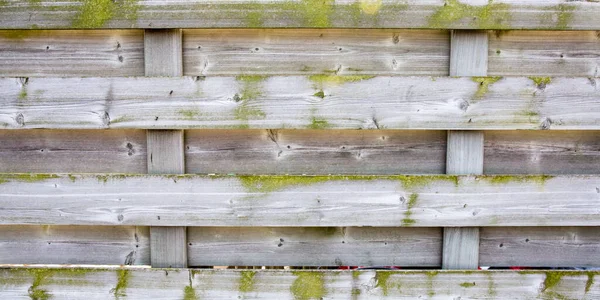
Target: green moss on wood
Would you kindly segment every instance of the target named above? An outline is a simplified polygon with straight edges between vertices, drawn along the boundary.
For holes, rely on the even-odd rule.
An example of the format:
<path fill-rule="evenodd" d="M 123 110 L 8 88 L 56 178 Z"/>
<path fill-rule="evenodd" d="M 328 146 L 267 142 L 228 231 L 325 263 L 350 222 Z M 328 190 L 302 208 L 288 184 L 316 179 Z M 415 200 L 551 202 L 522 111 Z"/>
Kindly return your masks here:
<path fill-rule="evenodd" d="M 332 127 L 331 124 L 329 124 L 327 120 L 323 118 L 313 116 L 312 118 L 311 116 L 311 122 L 308 126 L 308 129 L 326 129 Z"/>
<path fill-rule="evenodd" d="M 439 273 L 439 271 L 426 271 L 428 290 L 428 296 L 431 297 L 435 296 L 435 293 L 433 285 L 433 280 Z"/>
<path fill-rule="evenodd" d="M 454 184 L 454 186 L 459 186 L 459 176 L 449 175 L 421 175 L 417 176 L 401 175 L 397 175 L 393 177 L 400 181 L 404 189 L 409 190 L 413 190 L 421 188 L 429 185 L 434 182 L 445 181 L 450 182 Z"/>
<path fill-rule="evenodd" d="M 137 20 L 137 14 L 139 7 L 138 0 L 124 0 L 119 2 L 111 0 L 82 0 L 82 2 L 72 24 L 73 28 L 100 28 L 104 27 L 106 23 L 114 18 L 125 19 L 134 21 Z"/>
<path fill-rule="evenodd" d="M 531 182 L 536 183 L 542 186 L 550 179 L 554 178 L 556 176 L 548 175 L 495 175 L 491 176 L 481 175 L 476 177 L 479 179 L 486 180 L 492 184 L 503 185 L 512 182 Z"/>
<path fill-rule="evenodd" d="M 284 176 L 286 175 L 278 176 L 262 176 L 259 175 L 255 176 L 239 176 L 242 185 L 246 190 L 247 192 L 254 193 L 268 193 L 285 189 L 289 187 L 306 186 L 331 180 L 330 176 Z"/>
<path fill-rule="evenodd" d="M 547 85 L 551 83 L 552 79 L 551 77 L 527 77 L 530 79 L 534 82 L 537 87 L 543 88 Z"/>
<path fill-rule="evenodd" d="M 410 226 L 416 223 L 416 220 L 415 220 L 411 218 L 412 214 L 412 208 L 417 205 L 418 198 L 418 194 L 411 194 L 408 201 L 407 205 L 407 209 L 402 220 L 402 225 L 405 226 Z"/>
<path fill-rule="evenodd" d="M 569 25 L 573 18 L 573 12 L 575 9 L 575 7 L 570 5 L 564 4 L 559 4 L 558 7 L 558 14 L 557 18 L 556 29 L 568 29 Z"/>
<path fill-rule="evenodd" d="M 324 91 L 322 90 L 319 91 L 312 95 L 323 99 L 325 98 L 325 96 Z"/>
<path fill-rule="evenodd" d="M 435 28 L 447 28 L 458 24 L 462 21 L 469 21 L 470 25 L 476 28 L 483 29 L 505 29 L 509 27 L 512 18 L 509 12 L 510 8 L 509 4 L 496 3 L 492 0 L 489 0 L 487 5 L 479 6 L 464 4 L 456 0 L 446 0 L 444 6 L 440 7 L 434 14 L 429 17 L 428 23 L 428 27 Z"/>
<path fill-rule="evenodd" d="M 375 287 L 380 287 L 384 296 L 388 296 L 389 291 L 388 282 L 389 277 L 392 275 L 392 272 L 386 271 L 376 271 L 376 283 Z"/>
<path fill-rule="evenodd" d="M 591 272 L 587 272 L 587 276 L 588 278 L 586 282 L 585 289 L 585 293 L 587 293 L 589 292 L 591 288 L 594 283 L 594 277 L 595 273 Z"/>
<path fill-rule="evenodd" d="M 310 81 L 314 83 L 319 89 L 323 89 L 323 85 L 341 85 L 347 83 L 356 82 L 371 79 L 376 76 L 362 75 L 344 75 L 346 76 L 327 74 L 320 74 L 318 75 L 312 75 L 308 77 Z"/>
<path fill-rule="evenodd" d="M 184 300 L 199 300 L 198 295 L 197 297 L 195 289 L 191 286 L 186 286 L 184 289 Z"/>
<path fill-rule="evenodd" d="M 241 274 L 239 284 L 239 291 L 242 293 L 246 293 L 250 292 L 254 290 L 254 278 L 257 272 L 253 271 L 242 271 Z"/>
<path fill-rule="evenodd" d="M 0 183 L 12 182 L 14 181 L 19 182 L 23 182 L 32 183 L 45 181 L 49 179 L 59 178 L 61 176 L 54 174 L 49 174 L 27 173 L 15 173 L 13 174 L 0 174 Z"/>
<path fill-rule="evenodd" d="M 194 118 L 201 115 L 201 114 L 200 110 L 196 109 L 186 109 L 184 110 L 178 110 L 177 113 L 181 115 L 187 120 L 194 120 Z"/>
<path fill-rule="evenodd" d="M 473 97 L 473 100 L 479 100 L 484 98 L 484 97 L 488 92 L 491 85 L 502 79 L 502 77 L 473 77 L 472 80 L 477 83 L 479 84 L 478 88 L 476 92 Z"/>
<path fill-rule="evenodd" d="M 262 85 L 267 76 L 249 75 L 236 76 L 236 80 L 241 83 L 240 93 L 234 96 L 234 101 L 240 102 L 234 111 L 234 116 L 236 120 L 241 121 L 243 127 L 248 127 L 248 121 L 252 119 L 264 119 L 267 115 L 261 110 L 250 106 L 263 96 Z"/>
<path fill-rule="evenodd" d="M 121 269 L 117 271 L 117 283 L 115 287 L 116 288 L 111 289 L 111 293 L 114 295 L 115 299 L 119 299 L 121 297 L 126 297 L 126 290 L 128 286 L 130 277 L 131 275 L 129 270 Z"/>
<path fill-rule="evenodd" d="M 47 278 L 51 276 L 51 273 L 49 269 L 30 269 L 29 272 L 34 278 L 32 285 L 29 287 L 28 292 L 29 297 L 33 300 L 46 300 L 51 298 L 51 296 L 46 289 L 39 288 Z"/>
<path fill-rule="evenodd" d="M 470 288 L 476 286 L 476 283 L 474 282 L 464 282 L 458 285 L 462 286 L 460 287 L 466 288 Z"/>
<path fill-rule="evenodd" d="M 326 294 L 325 283 L 324 278 L 324 274 L 320 272 L 309 272 L 303 271 L 301 272 L 293 272 L 296 278 L 290 288 L 290 290 L 295 300 L 311 300 L 309 299 L 321 300 Z"/>

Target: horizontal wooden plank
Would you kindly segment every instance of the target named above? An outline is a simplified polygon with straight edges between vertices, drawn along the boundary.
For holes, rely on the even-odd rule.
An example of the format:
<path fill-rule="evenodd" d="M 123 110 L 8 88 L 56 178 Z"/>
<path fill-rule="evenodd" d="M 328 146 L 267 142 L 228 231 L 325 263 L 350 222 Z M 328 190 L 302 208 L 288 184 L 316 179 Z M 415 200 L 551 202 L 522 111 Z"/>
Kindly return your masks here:
<path fill-rule="evenodd" d="M 594 271 L 529 271 L 525 272 L 505 271 L 380 271 L 371 270 L 351 271 L 331 271 L 219 270 L 161 269 L 123 269 L 105 270 L 83 269 L 2 269 L 0 275 L 3 279 L 0 297 L 7 299 L 20 299 L 42 295 L 46 298 L 59 299 L 83 298 L 88 299 L 105 299 L 109 297 L 124 299 L 309 299 L 415 299 L 420 298 L 443 299 L 596 299 L 600 296 L 600 283 L 595 279 L 600 272 Z"/>
<path fill-rule="evenodd" d="M 0 264 L 84 264 L 115 265 L 150 265 L 150 252 L 149 231 L 148 227 L 120 226 L 33 226 L 0 226 Z"/>
<path fill-rule="evenodd" d="M 219 174 L 313 174 L 376 174 L 380 175 L 397 174 L 441 174 L 445 172 L 446 133 L 444 131 L 356 130 L 187 130 L 185 138 L 186 146 L 186 169 L 188 173 Z"/>
<path fill-rule="evenodd" d="M 588 78 L 510 78 L 476 77 L 472 78 L 388 77 L 316 75 L 305 77 L 295 76 L 283 77 L 241 76 L 236 77 L 132 78 L 0 78 L 0 128 L 149 128 L 153 129 L 182 128 L 246 128 L 373 129 L 600 129 L 600 79 Z"/>
<path fill-rule="evenodd" d="M 600 267 L 600 228 L 595 227 L 487 227 L 481 229 L 480 250 L 480 264 L 488 266 L 520 266 L 543 267 Z"/>
<path fill-rule="evenodd" d="M 210 266 L 214 265 L 225 266 L 237 265 L 258 266 L 420 266 L 441 267 L 442 232 L 440 228 L 409 228 L 339 227 L 261 227 L 257 228 L 239 227 L 188 227 L 188 253 L 190 266 Z"/>
<path fill-rule="evenodd" d="M 6 76 L 144 76 L 143 30 L 44 30 L 0 30 L 0 74 Z"/>
<path fill-rule="evenodd" d="M 489 51 L 488 74 L 494 76 L 577 76 L 600 77 L 600 31 L 496 31 L 489 33 Z"/>
<path fill-rule="evenodd" d="M 484 174 L 600 174 L 600 131 L 485 131 Z"/>
<path fill-rule="evenodd" d="M 20 131 L 0 130 L 0 172 L 7 172 L 22 173 L 35 172 L 39 173 L 50 172 L 110 173 L 146 173 L 146 135 L 144 130 L 30 130 Z"/>
<path fill-rule="evenodd" d="M 418 30 L 368 29 L 202 29 L 199 30 L 184 30 L 183 56 L 184 60 L 184 74 L 189 76 L 206 75 L 298 75 L 321 74 L 325 72 L 341 75 L 419 75 L 448 76 L 449 60 L 449 31 Z"/>
<path fill-rule="evenodd" d="M 438 28 L 461 29 L 600 29 L 600 21 L 597 17 L 600 13 L 600 6 L 596 1 L 542 0 L 515 1 L 509 0 L 499 0 L 491 2 L 478 0 L 452 0 L 448 1 L 432 0 L 425 1 L 419 0 L 376 0 L 370 1 L 338 0 L 319 1 L 307 0 L 288 1 L 280 0 L 247 0 L 233 1 L 203 0 L 157 1 L 148 0 L 116 2 L 104 1 L 99 2 L 71 0 L 57 2 L 51 1 L 41 1 L 25 2 L 17 0 L 5 0 L 1 3 L 0 18 L 0 28 L 24 29 L 41 28 L 165 28 L 268 27 L 314 27 L 387 28 Z"/>
<path fill-rule="evenodd" d="M 315 227 L 376 226 L 387 227 L 410 226 L 422 227 L 485 226 L 600 226 L 600 210 L 598 205 L 600 178 L 596 176 L 464 176 L 438 175 L 408 176 L 238 176 L 159 175 L 29 174 L 3 174 L 0 179 L 0 224 L 105 225 L 202 226 L 274 226 Z"/>

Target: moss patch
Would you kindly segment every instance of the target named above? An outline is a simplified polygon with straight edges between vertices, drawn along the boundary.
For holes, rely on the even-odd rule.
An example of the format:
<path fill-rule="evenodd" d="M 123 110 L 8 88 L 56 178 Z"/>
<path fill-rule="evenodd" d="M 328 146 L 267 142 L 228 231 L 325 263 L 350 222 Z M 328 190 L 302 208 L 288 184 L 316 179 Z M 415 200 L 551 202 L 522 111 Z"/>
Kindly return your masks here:
<path fill-rule="evenodd" d="M 489 0 L 487 5 L 479 6 L 464 4 L 456 0 L 446 0 L 444 6 L 440 7 L 428 20 L 428 27 L 435 28 L 447 28 L 453 25 L 457 25 L 462 20 L 470 20 L 470 25 L 480 29 L 505 29 L 509 27 L 512 18 L 509 12 L 510 8 L 509 4 L 496 3 L 492 0 Z"/>
<path fill-rule="evenodd" d="M 290 290 L 295 300 L 305 300 L 314 299 L 319 300 L 323 298 L 326 294 L 325 283 L 324 278 L 324 274 L 320 272 L 292 272 L 296 277 L 290 289 Z"/>
<path fill-rule="evenodd" d="M 114 18 L 124 19 L 136 21 L 137 19 L 137 14 L 139 7 L 137 0 L 126 0 L 118 2 L 111 0 L 83 0 L 76 15 L 72 25 L 75 28 L 101 28 L 109 21 Z"/>
<path fill-rule="evenodd" d="M 461 287 L 466 288 L 470 288 L 476 286 L 476 283 L 474 282 L 464 282 L 460 284 Z"/>
<path fill-rule="evenodd" d="M 254 290 L 254 278 L 257 272 L 253 271 L 242 271 L 241 274 L 239 284 L 239 291 L 243 293 L 245 293 L 250 292 Z"/>
<path fill-rule="evenodd" d="M 308 129 L 326 129 L 331 127 L 331 123 L 330 125 L 327 120 L 323 118 L 312 116 L 311 118 L 311 122 L 308 126 Z"/>
<path fill-rule="evenodd" d="M 484 97 L 488 92 L 491 85 L 502 79 L 502 77 L 473 77 L 472 80 L 477 83 L 479 84 L 478 88 L 472 99 L 475 100 L 479 100 L 484 98 Z"/>
<path fill-rule="evenodd" d="M 411 194 L 408 201 L 407 205 L 407 209 L 402 220 L 402 225 L 405 226 L 410 226 L 416 223 L 416 221 L 415 220 L 411 218 L 412 214 L 412 208 L 417 205 L 418 198 L 418 194 Z"/>
<path fill-rule="evenodd" d="M 196 294 L 195 289 L 191 286 L 186 286 L 184 289 L 184 300 L 197 300 L 199 299 Z"/>
<path fill-rule="evenodd" d="M 319 91 L 312 95 L 318 97 L 320 97 L 318 98 L 324 99 L 325 97 L 324 91 L 322 90 Z"/>
<path fill-rule="evenodd" d="M 433 285 L 433 280 L 439 273 L 439 271 L 426 271 L 427 278 L 428 292 L 428 296 L 431 297 L 435 296 L 435 293 Z"/>
<path fill-rule="evenodd" d="M 197 109 L 190 109 L 186 110 L 179 110 L 177 113 L 183 116 L 185 120 L 192 120 L 196 117 L 201 115 L 201 112 Z"/>
<path fill-rule="evenodd" d="M 40 286 L 51 274 L 49 269 L 33 269 L 32 270 L 28 270 L 34 278 L 34 280 L 32 284 L 28 290 L 29 297 L 33 300 L 43 300 L 50 299 L 51 297 L 47 290 L 41 289 Z"/>
<path fill-rule="evenodd" d="M 541 19 L 541 23 L 545 25 L 549 28 L 563 30 L 569 29 L 571 22 L 573 18 L 573 12 L 577 7 L 567 4 L 560 4 L 556 6 L 548 8 L 549 12 L 542 14 Z"/>
<path fill-rule="evenodd" d="M 254 193 L 268 193 L 285 189 L 289 187 L 306 186 L 331 180 L 330 176 L 261 176 L 239 176 L 242 185 L 246 190 L 247 192 Z"/>
<path fill-rule="evenodd" d="M 323 86 L 330 85 L 336 86 L 337 85 L 341 85 L 347 83 L 356 82 L 371 79 L 376 76 L 362 75 L 348 75 L 344 76 L 328 74 L 320 74 L 318 75 L 312 75 L 308 77 L 310 81 L 314 83 L 317 88 L 322 90 Z"/>
<path fill-rule="evenodd" d="M 13 182 L 13 181 L 22 182 L 32 183 L 45 181 L 51 179 L 59 178 L 59 176 L 55 174 L 46 174 L 26 173 L 19 173 L 15 174 L 0 174 L 0 183 Z"/>
<path fill-rule="evenodd" d="M 480 175 L 476 178 L 485 180 L 493 184 L 497 185 L 506 184 L 512 182 L 532 182 L 537 183 L 542 186 L 545 185 L 546 181 L 555 177 L 550 175 L 494 175 L 492 176 Z"/>
<path fill-rule="evenodd" d="M 534 82 L 537 87 L 541 89 L 545 88 L 545 86 L 551 83 L 552 79 L 551 77 L 527 77 L 530 79 Z"/>
<path fill-rule="evenodd" d="M 111 294 L 112 292 L 115 298 L 115 299 L 119 299 L 121 297 L 126 297 L 126 289 L 128 285 L 130 277 L 131 276 L 129 270 L 121 269 L 117 271 L 117 277 L 118 279 L 115 288 L 111 289 Z"/>
<path fill-rule="evenodd" d="M 250 107 L 251 105 L 263 96 L 262 85 L 267 76 L 247 75 L 236 76 L 236 80 L 241 83 L 240 93 L 234 96 L 234 101 L 240 102 L 234 111 L 234 115 L 235 119 L 242 122 L 243 127 L 248 127 L 248 121 L 252 119 L 264 119 L 267 115 L 259 109 Z"/>
<path fill-rule="evenodd" d="M 381 271 L 376 271 L 376 277 L 375 275 L 376 281 L 376 287 L 382 288 L 381 289 L 384 296 L 388 296 L 389 291 L 388 288 L 388 280 L 392 273 L 391 272 Z"/>
<path fill-rule="evenodd" d="M 587 275 L 588 278 L 586 282 L 585 289 L 585 293 L 587 293 L 589 292 L 591 288 L 594 283 L 594 275 L 596 275 L 592 272 L 588 272 Z"/>

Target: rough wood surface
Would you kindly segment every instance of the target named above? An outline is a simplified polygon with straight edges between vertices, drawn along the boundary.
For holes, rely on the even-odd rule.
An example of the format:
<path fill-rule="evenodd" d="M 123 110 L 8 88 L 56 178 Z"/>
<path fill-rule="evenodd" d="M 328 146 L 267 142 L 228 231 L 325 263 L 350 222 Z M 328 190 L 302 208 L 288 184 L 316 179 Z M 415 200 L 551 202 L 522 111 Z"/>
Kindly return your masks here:
<path fill-rule="evenodd" d="M 146 173 L 146 135 L 144 130 L 32 130 L 18 131 L 0 130 L 0 172 L 24 173 L 65 172 L 96 173 Z"/>
<path fill-rule="evenodd" d="M 596 227 L 487 227 L 481 229 L 481 252 L 480 257 L 481 265 L 488 266 L 521 266 L 544 267 L 600 267 L 600 228 Z"/>
<path fill-rule="evenodd" d="M 489 33 L 489 75 L 500 76 L 578 76 L 600 77 L 600 31 L 498 31 Z"/>
<path fill-rule="evenodd" d="M 101 225 L 217 226 L 377 226 L 388 227 L 405 226 L 428 227 L 521 226 L 600 226 L 600 215 L 598 205 L 600 179 L 596 176 L 452 176 L 448 175 L 396 176 L 202 176 L 189 175 L 153 176 L 97 175 L 5 174 L 0 177 L 0 224 Z"/>
<path fill-rule="evenodd" d="M 114 76 L 139 76 L 144 74 L 143 47 L 143 32 L 139 30 L 65 30 L 46 31 L 36 30 L 0 30 L 0 75 L 5 76 Z"/>
<path fill-rule="evenodd" d="M 247 75 L 251 74 L 264 75 L 303 75 L 329 73 L 341 75 L 424 75 L 443 76 L 448 74 L 449 39 L 448 32 L 427 30 L 358 29 L 200 29 L 198 30 L 184 30 L 184 74 L 192 76 L 199 75 Z"/>
<path fill-rule="evenodd" d="M 235 128 L 391 129 L 600 129 L 600 79 L 588 78 L 554 78 L 549 81 L 537 78 L 479 78 L 375 77 L 318 75 L 310 77 L 259 77 L 255 76 L 190 78 L 36 78 L 23 79 L 9 78 L 0 79 L 0 127 L 7 128 Z"/>
<path fill-rule="evenodd" d="M 185 134 L 186 148 L 186 169 L 188 173 L 217 174 L 356 174 L 376 174 L 380 175 L 397 174 L 441 174 L 445 171 L 446 135 L 445 131 L 358 130 L 235 130 L 187 130 Z"/>
<path fill-rule="evenodd" d="M 34 298 L 30 295 L 42 295 L 56 299 L 71 299 L 75 298 L 96 299 L 116 298 L 121 299 L 294 299 L 413 299 L 421 298 L 442 299 L 596 299 L 600 296 L 600 284 L 597 279 L 600 272 L 584 271 L 472 271 L 468 273 L 461 271 L 376 271 L 372 270 L 350 271 L 327 271 L 225 270 L 153 269 L 115 269 L 109 270 L 75 269 L 0 269 L 0 276 L 5 283 L 0 291 L 0 297 L 7 299 Z"/>
<path fill-rule="evenodd" d="M 457 228 L 451 227 L 445 227 L 443 235 L 443 247 L 442 268 L 447 269 L 477 269 L 479 265 L 479 227 L 461 227 Z"/>
<path fill-rule="evenodd" d="M 188 227 L 189 254 L 190 266 L 234 265 L 257 266 L 421 266 L 440 267 L 441 261 L 442 233 L 440 228 L 409 228 L 329 227 L 292 228 L 288 227 L 261 227 L 257 228 L 237 227 Z"/>
<path fill-rule="evenodd" d="M 0 264 L 84 264 L 115 265 L 148 265 L 150 261 L 150 251 L 149 232 L 147 227 L 119 226 L 0 226 Z"/>
<path fill-rule="evenodd" d="M 19 0 L 6 0 L 0 3 L 0 28 L 24 29 L 41 28 L 222 28 L 237 27 L 314 27 L 387 28 L 434 28 L 457 29 L 538 29 L 573 30 L 600 29 L 600 4 L 595 1 L 543 0 L 516 1 L 512 0 L 498 0 L 491 2 L 479 0 L 444 1 L 436 0 L 387 0 L 370 1 L 338 0 L 324 1 L 303 0 L 293 1 L 271 0 L 242 0 L 238 1 L 198 0 L 166 1 L 147 0 L 114 2 L 82 2 L 77 0 L 24 2 Z"/>
<path fill-rule="evenodd" d="M 484 143 L 484 133 L 481 131 L 449 131 L 448 134 L 446 169 L 446 174 L 470 174 L 479 175 L 483 173 Z"/>
<path fill-rule="evenodd" d="M 149 130 L 147 133 L 147 154 L 148 174 L 181 174 L 185 173 L 184 137 L 182 130 Z"/>
<path fill-rule="evenodd" d="M 600 174 L 600 131 L 485 131 L 485 159 L 484 170 L 485 174 Z"/>
<path fill-rule="evenodd" d="M 182 33 L 181 29 L 159 29 L 155 30 L 145 30 L 144 35 L 144 50 L 145 72 L 145 76 L 172 76 L 174 77 L 183 75 L 182 54 Z"/>
<path fill-rule="evenodd" d="M 451 34 L 450 61 L 450 69 L 449 67 L 450 76 L 486 76 L 488 67 L 488 36 L 486 31 L 480 31 L 454 30 Z"/>

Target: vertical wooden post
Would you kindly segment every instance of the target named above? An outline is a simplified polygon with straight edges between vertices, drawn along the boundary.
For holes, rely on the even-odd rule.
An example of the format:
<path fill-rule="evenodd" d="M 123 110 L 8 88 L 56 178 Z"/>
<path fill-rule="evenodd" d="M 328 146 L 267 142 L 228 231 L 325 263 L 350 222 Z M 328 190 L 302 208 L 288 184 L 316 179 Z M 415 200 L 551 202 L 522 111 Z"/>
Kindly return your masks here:
<path fill-rule="evenodd" d="M 182 33 L 180 29 L 172 29 L 164 30 L 146 30 L 144 37 L 145 76 L 183 76 L 182 53 Z M 182 130 L 147 130 L 148 173 L 153 174 L 185 174 L 184 163 L 184 135 Z M 152 226 L 150 230 L 151 248 L 151 267 L 171 267 L 180 268 L 187 267 L 187 232 L 186 227 L 160 227 Z"/>
<path fill-rule="evenodd" d="M 451 34 L 450 76 L 487 76 L 488 47 L 488 37 L 486 31 L 474 31 L 454 30 Z M 448 131 L 446 174 L 483 174 L 483 146 L 484 136 L 482 131 Z M 477 269 L 479 262 L 479 228 L 444 228 L 442 268 L 447 269 Z"/>

